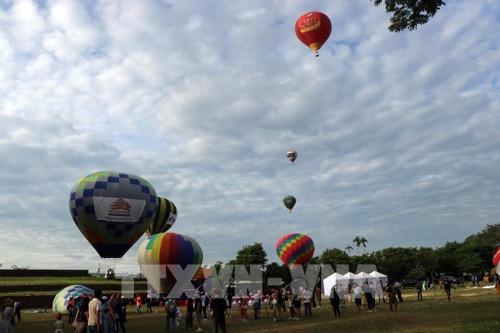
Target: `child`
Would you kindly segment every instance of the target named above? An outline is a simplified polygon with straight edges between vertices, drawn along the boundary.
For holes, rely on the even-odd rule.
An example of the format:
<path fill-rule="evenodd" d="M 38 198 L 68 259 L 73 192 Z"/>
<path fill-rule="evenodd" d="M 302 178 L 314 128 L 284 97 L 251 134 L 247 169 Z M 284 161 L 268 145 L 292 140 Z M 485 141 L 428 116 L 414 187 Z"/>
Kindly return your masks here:
<path fill-rule="evenodd" d="M 57 319 L 54 323 L 55 333 L 63 333 L 64 331 L 64 323 L 62 320 L 62 315 L 61 313 L 57 313 L 56 318 Z"/>

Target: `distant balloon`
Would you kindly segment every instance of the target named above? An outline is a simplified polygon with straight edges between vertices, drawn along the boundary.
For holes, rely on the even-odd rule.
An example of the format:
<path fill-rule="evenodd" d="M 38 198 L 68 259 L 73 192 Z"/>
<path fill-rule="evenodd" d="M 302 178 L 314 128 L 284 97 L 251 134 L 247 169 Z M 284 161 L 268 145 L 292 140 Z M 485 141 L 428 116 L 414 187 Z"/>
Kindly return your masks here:
<path fill-rule="evenodd" d="M 289 211 L 291 214 L 291 211 L 296 203 L 296 198 L 293 196 L 290 195 L 283 198 L 283 202 L 285 206 Z"/>
<path fill-rule="evenodd" d="M 329 37 L 332 29 L 331 22 L 327 15 L 314 11 L 303 14 L 296 22 L 295 29 L 296 34 L 299 40 L 314 51 L 317 58 L 319 55 L 319 50 Z"/>
<path fill-rule="evenodd" d="M 499 247 L 493 257 L 492 261 L 494 266 L 498 266 L 498 265 L 500 261 L 500 247 Z"/>
<path fill-rule="evenodd" d="M 94 295 L 94 291 L 91 289 L 82 285 L 71 285 L 66 287 L 58 292 L 53 299 L 52 308 L 53 313 L 69 314 L 67 307 L 70 296 L 74 299 L 78 297 L 88 297 L 92 299 Z"/>
<path fill-rule="evenodd" d="M 72 218 L 77 227 L 102 258 L 121 258 L 140 237 L 151 224 L 156 214 L 157 202 L 157 196 L 155 190 L 150 183 L 137 175 L 108 171 L 94 173 L 84 178 L 73 187 L 70 194 L 69 207 Z"/>
<path fill-rule="evenodd" d="M 287 153 L 287 157 L 292 163 L 293 164 L 296 159 L 298 155 L 296 151 L 294 150 L 289 150 Z"/>
<path fill-rule="evenodd" d="M 177 209 L 173 202 L 167 199 L 162 197 L 158 197 L 157 213 L 151 225 L 147 228 L 146 233 L 149 237 L 150 235 L 168 231 L 173 225 L 176 221 L 177 217 Z"/>
<path fill-rule="evenodd" d="M 286 266 L 290 266 L 306 264 L 312 257 L 314 253 L 315 248 L 314 243 L 310 237 L 304 234 L 296 233 L 291 233 L 283 236 L 277 241 L 276 246 L 276 251 L 278 256 Z"/>
<path fill-rule="evenodd" d="M 190 282 L 193 277 L 197 272 L 201 265 L 203 260 L 203 254 L 200 245 L 193 238 L 174 233 L 169 232 L 165 233 L 154 234 L 143 242 L 140 246 L 138 252 L 138 261 L 143 275 L 147 278 L 148 282 L 156 291 L 169 294 L 177 283 L 183 286 Z M 178 281 L 175 276 L 167 265 L 180 265 L 184 271 L 182 275 L 182 280 Z"/>

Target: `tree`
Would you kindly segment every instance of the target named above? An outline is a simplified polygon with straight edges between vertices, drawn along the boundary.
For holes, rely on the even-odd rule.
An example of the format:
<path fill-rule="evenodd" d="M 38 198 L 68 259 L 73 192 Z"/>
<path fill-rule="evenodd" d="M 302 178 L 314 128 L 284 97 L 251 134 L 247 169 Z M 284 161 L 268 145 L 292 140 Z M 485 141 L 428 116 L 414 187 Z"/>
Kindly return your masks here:
<path fill-rule="evenodd" d="M 335 269 L 336 265 L 339 264 L 349 264 L 349 257 L 346 252 L 342 251 L 341 250 L 337 248 L 329 249 L 327 248 L 319 257 L 319 263 L 323 264 L 328 265 Z"/>
<path fill-rule="evenodd" d="M 267 258 L 267 254 L 264 249 L 262 243 L 255 243 L 252 245 L 247 245 L 237 252 L 235 259 L 230 261 L 229 264 L 236 265 L 244 265 L 248 269 L 252 265 L 260 265 L 263 269 L 267 263 L 268 259 Z"/>
<path fill-rule="evenodd" d="M 357 247 L 357 253 L 359 256 L 359 248 L 362 242 L 361 239 L 363 239 L 359 236 L 356 236 L 353 240 L 353 244 L 354 242 Z"/>
<path fill-rule="evenodd" d="M 350 254 L 353 249 L 353 247 L 349 245 L 345 247 L 345 249 L 349 255 L 350 255 Z"/>
<path fill-rule="evenodd" d="M 440 0 L 384 0 L 385 4 L 386 13 L 393 13 L 390 21 L 391 23 L 388 28 L 391 32 L 399 32 L 407 29 L 411 31 L 416 29 L 418 25 L 426 24 L 432 16 L 433 17 L 442 6 L 446 5 L 444 1 Z M 375 6 L 379 6 L 382 2 L 382 0 L 372 0 Z"/>
<path fill-rule="evenodd" d="M 366 243 L 368 242 L 366 238 L 365 237 L 361 237 L 360 241 L 363 247 L 364 247 L 364 252 L 363 250 L 364 254 L 366 250 Z"/>

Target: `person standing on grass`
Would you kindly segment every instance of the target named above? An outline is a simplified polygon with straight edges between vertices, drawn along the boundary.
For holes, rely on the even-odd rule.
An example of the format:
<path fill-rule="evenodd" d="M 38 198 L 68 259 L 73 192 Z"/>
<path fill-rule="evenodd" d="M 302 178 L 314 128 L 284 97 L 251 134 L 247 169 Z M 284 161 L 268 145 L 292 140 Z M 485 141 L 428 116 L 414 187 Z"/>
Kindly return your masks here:
<path fill-rule="evenodd" d="M 87 319 L 88 319 L 87 326 L 87 333 L 100 333 L 101 329 L 100 316 L 101 318 L 102 304 L 99 299 L 103 293 L 99 290 L 94 290 L 94 298 L 90 302 L 88 306 L 88 310 Z"/>
<path fill-rule="evenodd" d="M 419 301 L 423 300 L 422 294 L 423 288 L 423 284 L 426 283 L 422 280 L 423 281 L 419 281 L 416 286 L 417 294 L 417 300 Z"/>
<path fill-rule="evenodd" d="M 335 286 L 331 288 L 330 297 L 329 295 L 331 306 L 332 306 L 335 317 L 339 317 L 341 316 L 340 307 L 340 298 L 339 294 L 338 294 Z"/>
<path fill-rule="evenodd" d="M 54 325 L 55 333 L 64 333 L 64 323 L 62 319 L 62 315 L 61 313 L 57 313 L 56 316 L 56 320 L 54 323 Z"/>
<path fill-rule="evenodd" d="M 226 326 L 225 316 L 227 304 L 226 306 L 226 300 L 220 296 L 220 290 L 214 290 L 214 296 L 210 303 L 210 309 L 212 314 L 213 322 L 213 333 L 218 333 L 219 326 L 222 333 L 227 333 Z"/>
<path fill-rule="evenodd" d="M 141 315 L 142 311 L 141 313 L 142 300 L 141 296 L 138 294 L 136 294 L 135 302 L 136 304 L 136 313 L 139 315 Z"/>
<path fill-rule="evenodd" d="M 186 309 L 185 328 L 186 329 L 192 330 L 193 328 L 193 300 L 192 298 L 188 298 L 187 300 Z"/>
<path fill-rule="evenodd" d="M 22 321 L 21 320 L 21 303 L 17 301 L 15 301 L 14 304 L 14 310 L 16 317 L 17 315 L 18 322 Z"/>
<path fill-rule="evenodd" d="M 389 304 L 390 306 L 390 310 L 396 312 L 397 310 L 398 304 L 397 291 L 398 287 L 396 286 L 396 282 L 392 283 L 389 283 L 387 286 L 386 290 L 388 294 Z"/>
<path fill-rule="evenodd" d="M 1 311 L 1 318 L 2 320 L 0 326 L 0 332 L 3 333 L 13 333 L 16 331 L 14 330 L 15 322 L 14 302 L 12 299 L 8 298 L 4 300 L 3 305 Z"/>
<path fill-rule="evenodd" d="M 312 317 L 312 305 L 311 303 L 313 296 L 312 292 L 307 288 L 305 288 L 302 293 L 302 301 L 303 299 L 305 317 Z"/>
<path fill-rule="evenodd" d="M 443 287 L 447 296 L 448 301 L 451 301 L 451 290 L 452 286 L 454 289 L 455 287 L 450 279 L 445 279 L 443 282 Z"/>
<path fill-rule="evenodd" d="M 198 327 L 196 331 L 199 332 L 203 331 L 202 326 L 201 328 L 201 323 L 203 319 L 202 311 L 201 298 L 200 298 L 198 293 L 195 294 L 194 305 L 194 313 L 196 322 Z"/>
<path fill-rule="evenodd" d="M 176 322 L 177 311 L 177 307 L 175 301 L 172 299 L 168 299 L 165 305 L 166 319 L 167 332 L 171 332 L 169 331 L 175 332 Z"/>
<path fill-rule="evenodd" d="M 362 292 L 361 287 L 357 284 L 356 284 L 352 286 L 351 292 L 353 295 L 353 296 L 358 314 L 359 313 L 361 312 L 362 296 Z"/>

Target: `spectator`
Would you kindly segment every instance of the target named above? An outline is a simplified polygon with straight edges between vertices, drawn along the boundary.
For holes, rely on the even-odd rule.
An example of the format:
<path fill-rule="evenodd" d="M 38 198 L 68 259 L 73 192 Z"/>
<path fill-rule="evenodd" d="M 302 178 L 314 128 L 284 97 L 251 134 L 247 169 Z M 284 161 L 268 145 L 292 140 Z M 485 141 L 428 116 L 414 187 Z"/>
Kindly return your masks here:
<path fill-rule="evenodd" d="M 64 323 L 62 320 L 62 315 L 61 313 L 57 313 L 56 316 L 56 320 L 54 323 L 54 325 L 55 333 L 64 333 Z"/>
<path fill-rule="evenodd" d="M 102 304 L 99 299 L 102 294 L 100 290 L 94 290 L 94 298 L 89 302 L 88 309 L 87 320 L 88 318 L 87 329 L 87 333 L 100 333 L 101 329 L 101 324 L 100 320 L 102 308 Z"/>
<path fill-rule="evenodd" d="M 214 292 L 214 297 L 210 304 L 210 308 L 212 313 L 213 323 L 213 333 L 218 333 L 219 326 L 222 333 L 227 333 L 226 326 L 225 318 L 226 304 L 226 300 L 220 296 L 220 291 L 216 289 Z"/>
<path fill-rule="evenodd" d="M 2 320 L 0 326 L 0 332 L 5 333 L 14 333 L 15 319 L 14 305 L 14 301 L 12 299 L 8 298 L 4 300 L 3 305 L 1 311 L 1 316 Z"/>
<path fill-rule="evenodd" d="M 142 298 L 141 298 L 140 294 L 136 294 L 135 302 L 136 304 L 136 313 L 139 315 L 141 315 Z"/>
<path fill-rule="evenodd" d="M 14 310 L 16 317 L 17 315 L 18 322 L 21 321 L 21 303 L 17 301 L 15 301 L 14 304 Z"/>

